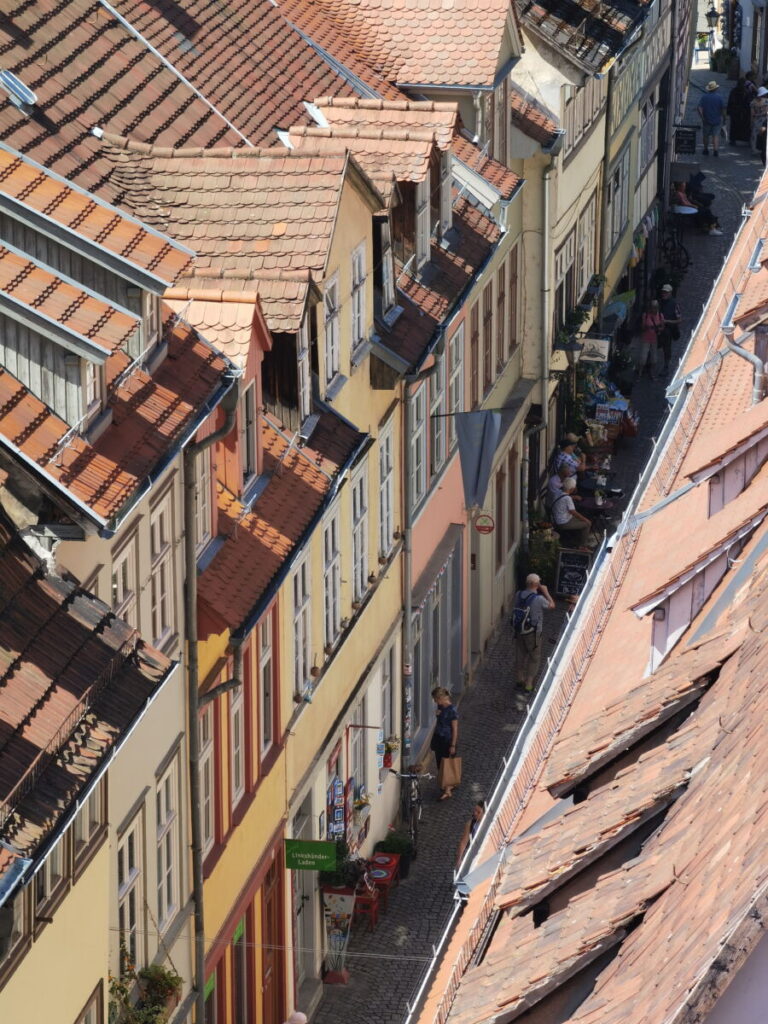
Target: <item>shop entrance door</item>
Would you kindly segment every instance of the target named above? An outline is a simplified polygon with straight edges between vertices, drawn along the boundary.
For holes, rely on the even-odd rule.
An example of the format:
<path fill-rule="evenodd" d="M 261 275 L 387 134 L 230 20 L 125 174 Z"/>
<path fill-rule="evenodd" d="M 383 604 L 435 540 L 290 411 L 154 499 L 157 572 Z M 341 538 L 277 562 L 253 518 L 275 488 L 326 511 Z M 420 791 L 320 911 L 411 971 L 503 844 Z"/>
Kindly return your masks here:
<path fill-rule="evenodd" d="M 262 931 L 264 944 L 262 963 L 262 1024 L 281 1024 L 284 1020 L 284 1005 L 283 982 L 284 973 L 283 952 L 283 940 L 281 924 L 280 871 L 279 862 L 275 860 L 267 872 L 262 889 Z"/>
<path fill-rule="evenodd" d="M 295 968 L 297 991 L 306 980 L 314 976 L 315 923 L 314 916 L 317 903 L 316 871 L 292 871 L 294 922 Z M 302 805 L 293 822 L 293 835 L 294 839 L 313 840 L 312 827 L 311 794 Z"/>

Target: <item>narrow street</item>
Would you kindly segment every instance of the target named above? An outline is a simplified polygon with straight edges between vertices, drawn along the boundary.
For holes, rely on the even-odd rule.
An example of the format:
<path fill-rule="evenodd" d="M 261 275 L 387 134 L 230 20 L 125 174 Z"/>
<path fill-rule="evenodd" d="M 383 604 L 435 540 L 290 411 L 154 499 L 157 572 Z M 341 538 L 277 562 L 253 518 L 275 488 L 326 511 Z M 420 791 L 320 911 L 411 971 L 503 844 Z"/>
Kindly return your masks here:
<path fill-rule="evenodd" d="M 348 986 L 325 986 L 322 1003 L 312 1020 L 318 1024 L 400 1024 L 406 1017 L 408 1000 L 413 997 L 453 905 L 452 872 L 457 842 L 475 799 L 491 790 L 502 758 L 510 749 L 524 716 L 512 688 L 513 640 L 508 626 L 503 623 L 487 649 L 473 687 L 460 702 L 460 752 L 463 757 L 464 782 L 452 800 L 438 803 L 436 782 L 426 785 L 424 815 L 420 826 L 419 855 L 407 880 L 391 893 L 387 913 L 381 916 L 375 932 L 365 931 L 365 921 L 356 924 L 347 957 L 350 979 Z M 760 160 L 745 147 L 723 145 L 719 159 L 702 156 L 699 136 L 696 159 L 707 176 L 705 187 L 717 195 L 713 207 L 720 220 L 723 237 L 691 236 L 684 239 L 693 259 L 677 295 L 683 316 L 682 335 L 673 357 L 677 362 L 707 298 L 741 219 L 742 206 L 753 194 L 761 169 Z M 631 401 L 641 416 L 638 437 L 621 440 L 614 463 L 615 485 L 623 488 L 627 499 L 636 484 L 665 413 L 664 383 L 644 378 L 636 384 Z M 696 106 L 707 81 L 718 80 L 725 99 L 733 84 L 700 62 L 692 68 L 686 124 L 697 124 Z M 545 655 L 551 655 L 566 617 L 564 605 L 545 617 Z"/>

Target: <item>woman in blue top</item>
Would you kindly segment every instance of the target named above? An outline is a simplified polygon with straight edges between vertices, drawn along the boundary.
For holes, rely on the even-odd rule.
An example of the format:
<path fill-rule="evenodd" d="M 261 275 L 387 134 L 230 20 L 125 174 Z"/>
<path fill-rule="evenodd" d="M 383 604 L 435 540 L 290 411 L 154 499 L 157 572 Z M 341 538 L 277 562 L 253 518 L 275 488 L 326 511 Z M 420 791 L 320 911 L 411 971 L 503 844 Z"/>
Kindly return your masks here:
<path fill-rule="evenodd" d="M 456 752 L 458 735 L 458 712 L 452 703 L 449 691 L 442 687 L 437 687 L 432 690 L 431 695 L 436 705 L 436 723 L 430 745 L 435 754 L 438 771 L 443 758 L 455 756 Z M 453 793 L 453 787 L 445 787 L 439 799 L 444 800 L 450 798 Z"/>

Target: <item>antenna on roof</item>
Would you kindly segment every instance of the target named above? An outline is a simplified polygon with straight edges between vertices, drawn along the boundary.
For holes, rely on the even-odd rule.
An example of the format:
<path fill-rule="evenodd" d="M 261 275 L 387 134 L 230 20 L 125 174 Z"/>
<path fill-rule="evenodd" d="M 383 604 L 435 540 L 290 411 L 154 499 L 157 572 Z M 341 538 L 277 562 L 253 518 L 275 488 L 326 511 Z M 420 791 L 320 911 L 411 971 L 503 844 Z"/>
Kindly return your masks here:
<path fill-rule="evenodd" d="M 11 103 L 28 116 L 37 102 L 37 95 L 29 88 L 13 73 L 0 68 L 0 87 L 8 93 Z"/>

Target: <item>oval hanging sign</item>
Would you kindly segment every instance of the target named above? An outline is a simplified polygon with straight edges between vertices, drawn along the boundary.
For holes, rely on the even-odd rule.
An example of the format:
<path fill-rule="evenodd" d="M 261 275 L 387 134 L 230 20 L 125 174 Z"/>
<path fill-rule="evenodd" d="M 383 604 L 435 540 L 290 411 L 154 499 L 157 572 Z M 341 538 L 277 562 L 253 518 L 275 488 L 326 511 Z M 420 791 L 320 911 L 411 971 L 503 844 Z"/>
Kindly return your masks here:
<path fill-rule="evenodd" d="M 489 513 L 481 512 L 475 516 L 474 525 L 477 532 L 481 534 L 491 534 L 495 528 L 495 520 Z"/>

